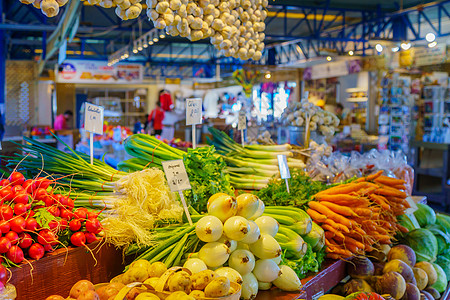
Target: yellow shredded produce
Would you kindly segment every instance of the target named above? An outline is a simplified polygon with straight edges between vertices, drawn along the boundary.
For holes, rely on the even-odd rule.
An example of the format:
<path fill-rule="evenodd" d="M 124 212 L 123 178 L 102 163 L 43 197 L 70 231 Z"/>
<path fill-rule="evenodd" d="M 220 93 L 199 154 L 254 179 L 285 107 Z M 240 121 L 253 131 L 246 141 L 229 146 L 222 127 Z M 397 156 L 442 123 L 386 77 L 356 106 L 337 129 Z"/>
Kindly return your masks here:
<path fill-rule="evenodd" d="M 131 243 L 135 243 L 139 246 L 151 246 L 153 241 L 153 233 L 149 230 L 153 228 L 155 221 L 182 221 L 183 209 L 176 196 L 169 188 L 165 177 L 163 171 L 156 168 L 145 169 L 145 170 L 132 173 L 120 179 L 117 183 L 117 199 L 114 201 L 112 210 L 103 221 L 107 241 L 117 246 L 126 246 Z"/>

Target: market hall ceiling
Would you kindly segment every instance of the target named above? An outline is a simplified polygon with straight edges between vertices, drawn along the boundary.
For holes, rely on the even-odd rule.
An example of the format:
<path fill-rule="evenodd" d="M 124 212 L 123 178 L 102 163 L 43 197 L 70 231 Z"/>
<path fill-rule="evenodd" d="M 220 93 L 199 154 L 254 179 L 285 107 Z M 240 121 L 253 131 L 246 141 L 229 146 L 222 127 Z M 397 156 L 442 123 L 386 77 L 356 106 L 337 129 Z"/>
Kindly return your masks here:
<path fill-rule="evenodd" d="M 324 39 L 324 33 L 331 32 L 339 27 L 362 23 L 364 19 L 368 19 L 409 9 L 419 10 L 423 7 L 436 4 L 438 2 L 413 0 L 393 1 L 386 0 L 372 1 L 348 0 L 341 1 L 333 0 L 316 1 L 312 0 L 277 0 L 269 1 L 268 16 L 266 20 L 266 44 L 270 45 L 300 39 Z M 115 50 L 129 43 L 134 37 L 138 37 L 140 32 L 144 33 L 152 29 L 153 25 L 147 18 L 144 10 L 138 20 L 122 21 L 115 15 L 113 8 L 107 9 L 83 4 L 79 13 L 79 27 L 73 40 L 68 46 L 68 57 L 87 59 L 104 59 Z M 38 59 L 45 48 L 45 41 L 62 19 L 63 11 L 67 6 L 62 7 L 62 11 L 55 18 L 46 18 L 36 9 L 29 5 L 25 5 L 16 0 L 2 0 L 1 12 L 5 15 L 0 25 L 0 29 L 5 30 L 9 59 Z M 170 62 L 213 62 L 215 58 L 215 52 L 206 39 L 193 43 L 184 38 L 174 37 L 167 37 L 146 50 L 145 55 L 134 59 L 156 63 L 168 63 L 167 59 L 174 58 Z M 436 19 L 439 12 L 433 12 L 430 8 L 431 13 L 426 18 Z M 340 47 L 331 43 L 328 47 Z M 443 15 L 448 21 L 449 16 L 444 13 Z M 437 1 L 441 3 L 446 3 L 450 1 Z M 324 47 L 319 44 L 315 47 Z"/>

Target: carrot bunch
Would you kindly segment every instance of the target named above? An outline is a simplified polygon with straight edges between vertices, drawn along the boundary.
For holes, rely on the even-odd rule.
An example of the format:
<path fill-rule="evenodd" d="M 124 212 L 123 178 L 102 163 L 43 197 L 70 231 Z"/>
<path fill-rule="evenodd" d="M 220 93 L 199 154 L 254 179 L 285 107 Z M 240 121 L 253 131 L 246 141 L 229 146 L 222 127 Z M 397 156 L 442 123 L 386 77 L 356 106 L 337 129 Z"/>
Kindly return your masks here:
<path fill-rule="evenodd" d="M 403 180 L 396 179 L 385 176 L 380 171 L 372 175 L 358 179 L 350 183 L 344 184 L 319 192 L 314 197 L 316 201 L 310 201 L 307 212 L 313 220 L 325 230 L 325 237 L 327 256 L 334 259 L 347 258 L 356 254 L 363 255 L 381 244 L 390 244 L 395 235 L 396 231 L 407 232 L 407 229 L 397 223 L 396 216 L 403 214 L 405 210 L 410 207 L 406 200 L 407 196 Z"/>

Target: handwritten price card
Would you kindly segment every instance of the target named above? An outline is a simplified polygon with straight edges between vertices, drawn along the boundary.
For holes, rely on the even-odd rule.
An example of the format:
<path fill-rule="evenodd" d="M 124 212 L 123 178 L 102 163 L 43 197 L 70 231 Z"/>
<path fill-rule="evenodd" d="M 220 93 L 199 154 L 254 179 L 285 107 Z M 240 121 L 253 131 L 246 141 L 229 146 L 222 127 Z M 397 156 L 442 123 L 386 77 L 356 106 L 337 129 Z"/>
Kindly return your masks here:
<path fill-rule="evenodd" d="M 185 166 L 182 160 L 172 160 L 168 161 L 161 162 L 170 188 L 172 192 L 182 191 L 184 190 L 191 189 L 191 187 L 188 176 L 186 171 Z"/>
<path fill-rule="evenodd" d="M 92 133 L 102 135 L 103 133 L 104 108 L 90 103 L 85 103 L 85 130 Z"/>

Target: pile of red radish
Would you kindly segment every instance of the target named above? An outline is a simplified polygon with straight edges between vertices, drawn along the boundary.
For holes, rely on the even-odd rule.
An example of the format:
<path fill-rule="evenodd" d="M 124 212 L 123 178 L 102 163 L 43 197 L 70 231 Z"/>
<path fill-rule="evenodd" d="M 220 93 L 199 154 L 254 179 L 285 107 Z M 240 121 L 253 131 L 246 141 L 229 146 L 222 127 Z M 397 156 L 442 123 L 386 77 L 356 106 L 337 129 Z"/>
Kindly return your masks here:
<path fill-rule="evenodd" d="M 67 246 L 69 241 L 73 246 L 84 246 L 97 240 L 97 234 L 101 233 L 102 227 L 98 219 L 98 213 L 89 211 L 85 208 L 74 209 L 74 200 L 60 194 L 54 194 L 51 184 L 55 182 L 46 178 L 26 179 L 20 172 L 13 172 L 9 178 L 0 180 L 0 254 L 6 255 L 6 262 L 16 264 L 22 262 L 26 256 L 36 260 L 42 258 L 46 252 L 50 252 L 60 246 Z"/>

